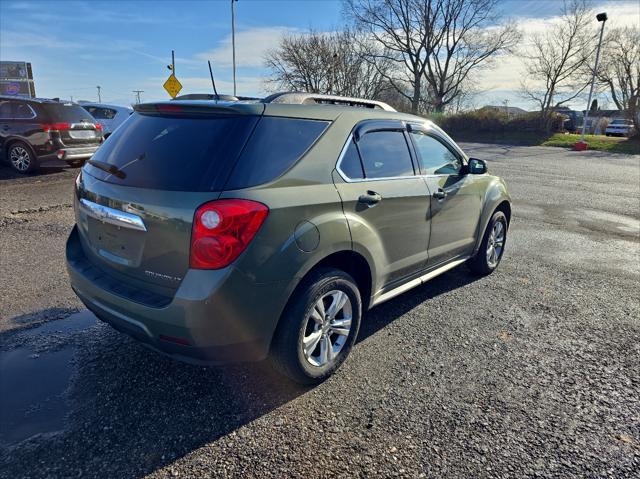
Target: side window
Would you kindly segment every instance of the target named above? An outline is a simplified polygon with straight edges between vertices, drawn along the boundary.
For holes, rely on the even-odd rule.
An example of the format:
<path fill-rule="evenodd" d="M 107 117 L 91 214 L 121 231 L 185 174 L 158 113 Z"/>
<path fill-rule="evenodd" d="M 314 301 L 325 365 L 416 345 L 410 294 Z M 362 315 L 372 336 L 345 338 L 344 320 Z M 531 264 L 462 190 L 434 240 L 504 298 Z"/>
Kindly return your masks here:
<path fill-rule="evenodd" d="M 15 105 L 15 112 L 14 117 L 17 119 L 31 119 L 36 117 L 35 113 L 33 109 L 26 103 L 22 102 L 17 102 Z"/>
<path fill-rule="evenodd" d="M 113 119 L 116 115 L 117 112 L 114 109 L 106 108 L 90 107 L 89 111 L 95 119 Z"/>
<path fill-rule="evenodd" d="M 85 105 L 81 106 L 87 111 L 95 118 L 97 118 L 97 111 L 100 110 L 96 107 L 92 106 L 83 106 Z"/>
<path fill-rule="evenodd" d="M 280 117 L 262 117 L 256 127 L 237 162 L 226 186 L 227 189 L 245 188 L 265 183 L 274 180 L 295 165 L 298 161 L 325 130 L 330 125 L 328 121 Z"/>
<path fill-rule="evenodd" d="M 408 147 L 403 132 L 399 131 L 376 131 L 365 134 L 358 142 L 358 148 L 360 152 L 364 169 L 365 178 L 387 178 L 403 176 L 410 176 L 414 175 L 414 171 Z"/>
<path fill-rule="evenodd" d="M 12 119 L 14 118 L 13 111 L 13 102 L 7 101 L 2 101 L 4 102 L 0 102 L 0 120 L 5 120 Z"/>
<path fill-rule="evenodd" d="M 461 159 L 445 145 L 435 138 L 418 131 L 411 133 L 413 139 L 418 153 L 422 168 L 426 174 L 443 174 L 454 175 L 459 174 L 463 164 Z"/>
<path fill-rule="evenodd" d="M 341 171 L 350 179 L 361 179 L 365 178 L 359 153 L 355 144 L 351 139 L 339 166 Z"/>

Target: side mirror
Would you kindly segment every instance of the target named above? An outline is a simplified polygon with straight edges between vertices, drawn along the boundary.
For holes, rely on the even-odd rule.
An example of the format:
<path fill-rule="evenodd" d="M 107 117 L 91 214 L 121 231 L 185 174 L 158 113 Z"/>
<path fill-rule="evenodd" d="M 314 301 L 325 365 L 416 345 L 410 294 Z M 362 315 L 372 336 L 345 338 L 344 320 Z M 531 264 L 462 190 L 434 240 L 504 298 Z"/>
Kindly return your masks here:
<path fill-rule="evenodd" d="M 469 174 L 483 174 L 487 173 L 488 169 L 486 162 L 484 160 L 473 158 L 469 158 L 468 170 Z"/>

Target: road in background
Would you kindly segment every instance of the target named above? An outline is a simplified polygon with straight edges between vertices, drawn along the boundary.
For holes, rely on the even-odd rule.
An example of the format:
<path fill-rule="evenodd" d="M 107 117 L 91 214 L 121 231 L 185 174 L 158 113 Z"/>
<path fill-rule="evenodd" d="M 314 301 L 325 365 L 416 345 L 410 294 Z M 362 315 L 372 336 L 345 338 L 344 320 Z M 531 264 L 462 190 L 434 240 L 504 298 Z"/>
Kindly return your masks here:
<path fill-rule="evenodd" d="M 316 388 L 301 388 L 285 381 L 264 364 L 207 369 L 181 364 L 153 353 L 99 321 L 83 309 L 68 286 L 63 259 L 64 242 L 73 222 L 71 198 L 75 170 L 58 170 L 30 178 L 13 178 L 7 167 L 0 170 L 0 289 L 0 345 L 2 409 L 21 413 L 22 421 L 6 416 L 0 437 L 0 477 L 227 477 L 395 477 L 524 477 L 639 477 L 640 451 L 640 157 L 537 147 L 509 147 L 473 144 L 464 146 L 471 155 L 488 160 L 491 172 L 505 177 L 514 200 L 514 215 L 503 262 L 495 274 L 479 280 L 460 267 L 371 311 L 363 324 L 359 341 L 340 372 Z M 56 379 L 38 383 L 44 390 L 37 396 L 27 378 L 39 375 Z M 18 441 L 35 433 L 42 433 L 25 442 Z"/>

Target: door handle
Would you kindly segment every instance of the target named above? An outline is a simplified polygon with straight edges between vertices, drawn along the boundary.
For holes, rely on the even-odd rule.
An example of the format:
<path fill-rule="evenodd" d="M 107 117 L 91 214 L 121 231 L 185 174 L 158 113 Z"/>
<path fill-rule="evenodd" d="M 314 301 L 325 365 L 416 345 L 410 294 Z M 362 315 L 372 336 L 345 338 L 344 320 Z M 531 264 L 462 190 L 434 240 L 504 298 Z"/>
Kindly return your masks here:
<path fill-rule="evenodd" d="M 382 200 L 382 198 L 378 193 L 369 190 L 365 194 L 361 195 L 358 199 L 358 202 L 363 203 L 369 206 L 373 206 L 378 203 Z"/>
<path fill-rule="evenodd" d="M 439 200 L 445 199 L 447 196 L 447 192 L 441 188 L 438 189 L 438 190 L 433 193 L 433 197 Z"/>

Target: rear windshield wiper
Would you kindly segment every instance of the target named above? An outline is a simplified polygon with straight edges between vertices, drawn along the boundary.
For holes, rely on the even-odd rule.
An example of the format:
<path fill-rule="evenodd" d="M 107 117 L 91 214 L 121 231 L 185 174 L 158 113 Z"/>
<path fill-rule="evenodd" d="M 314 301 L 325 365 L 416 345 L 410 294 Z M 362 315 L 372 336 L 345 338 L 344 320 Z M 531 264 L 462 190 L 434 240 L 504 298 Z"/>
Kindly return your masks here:
<path fill-rule="evenodd" d="M 127 175 L 117 167 L 113 165 L 103 162 L 97 160 L 89 159 L 87 163 L 101 170 L 109 173 L 123 180 Z"/>

